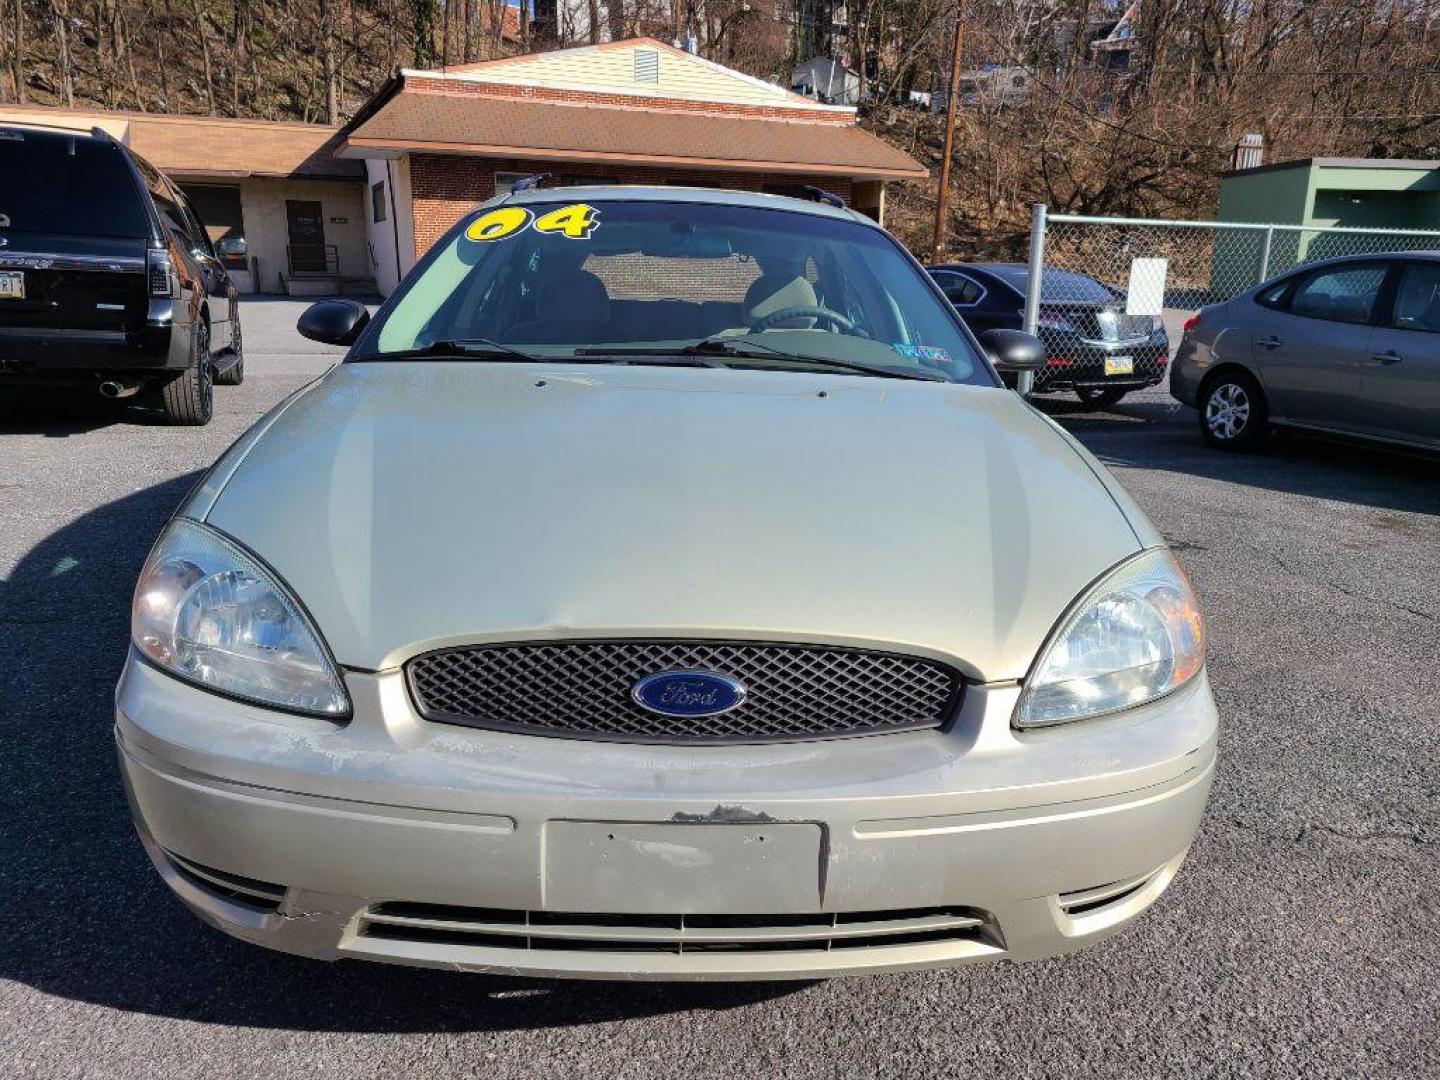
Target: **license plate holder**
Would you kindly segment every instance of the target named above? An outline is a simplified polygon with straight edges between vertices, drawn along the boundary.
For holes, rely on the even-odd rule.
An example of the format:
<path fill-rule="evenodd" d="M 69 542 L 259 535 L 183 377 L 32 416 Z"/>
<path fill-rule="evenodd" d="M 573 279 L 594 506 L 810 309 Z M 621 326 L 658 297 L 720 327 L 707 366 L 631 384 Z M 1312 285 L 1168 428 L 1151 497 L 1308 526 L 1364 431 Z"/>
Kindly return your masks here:
<path fill-rule="evenodd" d="M 1106 376 L 1115 376 L 1132 375 L 1134 371 L 1134 357 L 1129 355 L 1106 356 L 1104 363 L 1104 371 Z"/>
<path fill-rule="evenodd" d="M 17 299 L 22 300 L 26 298 L 25 281 L 24 271 L 0 271 L 0 299 Z"/>
<path fill-rule="evenodd" d="M 660 914 L 747 914 L 812 910 L 820 903 L 823 830 L 819 824 L 724 823 L 622 823 L 550 821 L 545 828 L 544 903 L 551 911 Z"/>

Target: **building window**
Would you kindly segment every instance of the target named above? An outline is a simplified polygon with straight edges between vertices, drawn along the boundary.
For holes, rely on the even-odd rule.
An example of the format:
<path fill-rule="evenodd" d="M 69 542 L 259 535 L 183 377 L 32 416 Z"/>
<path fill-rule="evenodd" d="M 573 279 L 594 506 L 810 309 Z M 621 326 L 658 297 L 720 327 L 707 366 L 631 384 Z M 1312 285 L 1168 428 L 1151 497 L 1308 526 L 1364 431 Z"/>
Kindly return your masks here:
<path fill-rule="evenodd" d="M 515 184 L 531 175 L 527 173 L 496 171 L 494 175 L 494 183 L 495 195 L 507 195 L 511 193 Z"/>
<path fill-rule="evenodd" d="M 387 220 L 385 181 L 380 181 L 371 186 L 372 219 L 376 224 Z"/>
<path fill-rule="evenodd" d="M 561 186 L 618 186 L 620 182 L 617 177 L 611 177 L 585 174 L 561 177 Z"/>

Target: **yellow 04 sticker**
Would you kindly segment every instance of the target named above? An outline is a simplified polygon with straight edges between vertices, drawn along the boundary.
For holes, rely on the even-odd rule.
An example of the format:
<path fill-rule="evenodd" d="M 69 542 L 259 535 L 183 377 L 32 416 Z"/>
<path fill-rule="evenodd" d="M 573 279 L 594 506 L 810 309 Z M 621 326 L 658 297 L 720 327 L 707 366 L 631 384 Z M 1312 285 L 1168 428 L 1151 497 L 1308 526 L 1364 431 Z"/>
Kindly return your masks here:
<path fill-rule="evenodd" d="M 520 207 L 510 206 L 497 208 L 479 217 L 468 226 L 464 235 L 468 240 L 480 242 L 493 242 L 509 238 L 524 230 L 531 223 L 532 213 Z"/>
<path fill-rule="evenodd" d="M 599 226 L 599 213 L 595 208 L 587 204 L 575 204 L 545 213 L 534 221 L 535 230 L 544 234 L 559 234 L 571 239 L 588 239 Z"/>

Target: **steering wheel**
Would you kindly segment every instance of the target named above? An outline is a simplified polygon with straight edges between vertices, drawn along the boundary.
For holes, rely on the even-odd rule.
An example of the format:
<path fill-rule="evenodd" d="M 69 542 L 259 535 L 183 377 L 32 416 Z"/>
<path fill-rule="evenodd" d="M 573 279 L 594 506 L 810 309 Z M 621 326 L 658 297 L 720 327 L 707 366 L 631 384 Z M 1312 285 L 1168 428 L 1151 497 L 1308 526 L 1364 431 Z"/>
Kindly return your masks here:
<path fill-rule="evenodd" d="M 854 322 L 842 314 L 831 309 L 817 305 L 799 305 L 776 310 L 760 318 L 749 327 L 749 333 L 760 333 L 768 330 L 780 323 L 796 319 L 809 318 L 828 323 L 843 333 L 854 335 L 858 333 L 858 328 Z"/>

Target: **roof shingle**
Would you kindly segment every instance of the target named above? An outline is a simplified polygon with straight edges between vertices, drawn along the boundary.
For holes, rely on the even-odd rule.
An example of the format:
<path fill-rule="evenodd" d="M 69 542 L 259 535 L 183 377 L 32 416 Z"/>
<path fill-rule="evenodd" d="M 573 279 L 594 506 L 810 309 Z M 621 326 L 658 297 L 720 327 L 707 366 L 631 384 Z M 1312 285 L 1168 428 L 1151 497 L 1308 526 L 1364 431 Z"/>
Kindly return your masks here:
<path fill-rule="evenodd" d="M 642 108 L 603 107 L 472 94 L 444 94 L 403 89 L 348 131 L 348 146 L 357 148 L 445 151 L 505 157 L 547 157 L 561 160 L 655 162 L 762 172 L 826 173 L 877 178 L 926 176 L 928 170 L 909 156 L 855 125 L 790 121 L 742 116 L 700 116 Z"/>

